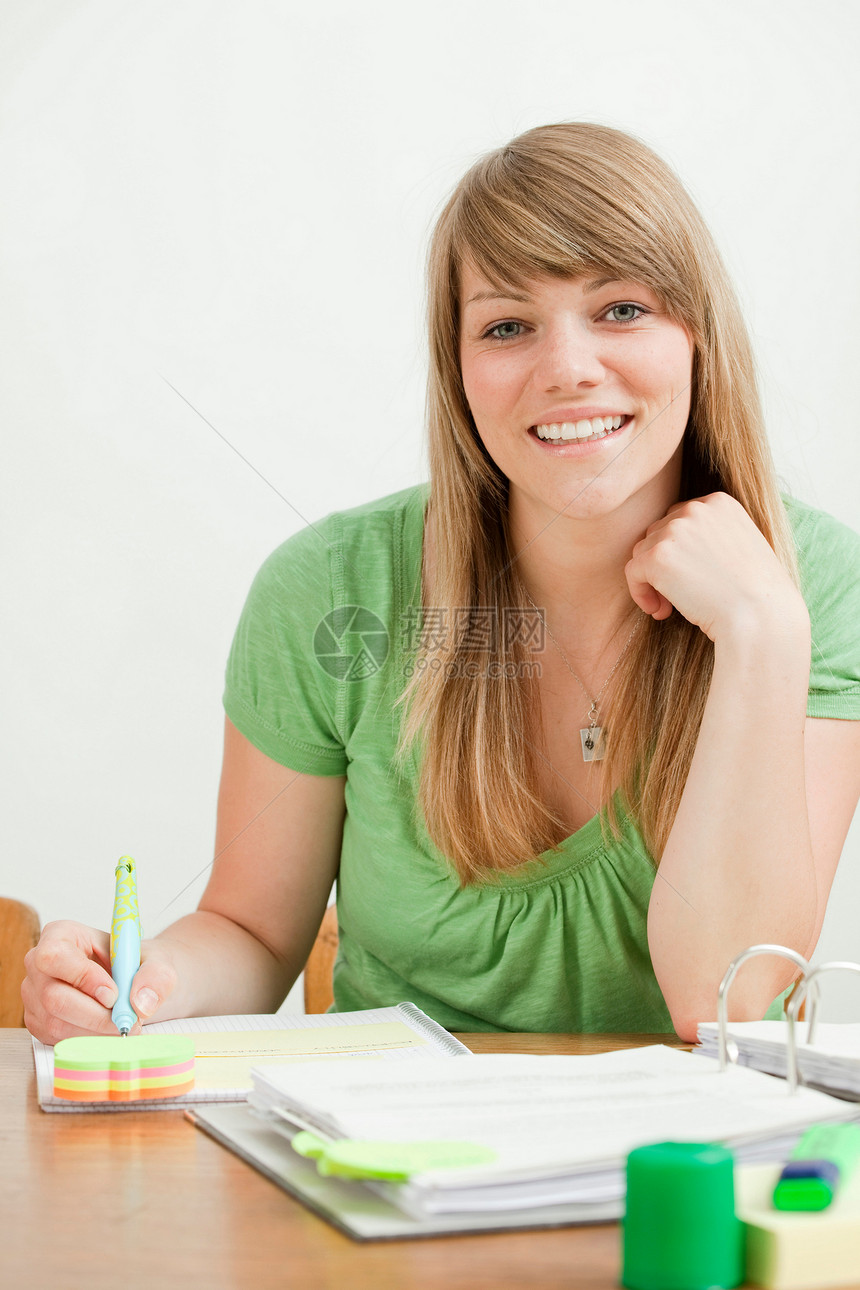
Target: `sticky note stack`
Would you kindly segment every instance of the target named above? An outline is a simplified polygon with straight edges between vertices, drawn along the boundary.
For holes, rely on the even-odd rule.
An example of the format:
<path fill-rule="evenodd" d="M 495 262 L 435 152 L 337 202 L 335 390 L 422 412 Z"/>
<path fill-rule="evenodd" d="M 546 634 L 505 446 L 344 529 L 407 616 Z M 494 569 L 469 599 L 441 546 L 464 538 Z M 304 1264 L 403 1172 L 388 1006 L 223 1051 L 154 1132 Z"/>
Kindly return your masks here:
<path fill-rule="evenodd" d="M 194 1084 L 194 1047 L 192 1039 L 186 1036 L 152 1035 L 128 1037 L 85 1037 L 62 1040 L 54 1047 L 54 1094 L 57 1098 L 83 1102 L 113 1101 L 118 1102 L 174 1097 L 190 1091 Z"/>

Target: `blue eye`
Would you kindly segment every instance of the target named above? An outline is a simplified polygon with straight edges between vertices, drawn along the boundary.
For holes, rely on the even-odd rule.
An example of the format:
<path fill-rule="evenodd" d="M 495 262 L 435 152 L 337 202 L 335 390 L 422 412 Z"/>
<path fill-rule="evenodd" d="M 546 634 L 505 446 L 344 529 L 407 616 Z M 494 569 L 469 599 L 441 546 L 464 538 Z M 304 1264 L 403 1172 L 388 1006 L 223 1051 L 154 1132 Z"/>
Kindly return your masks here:
<path fill-rule="evenodd" d="M 622 302 L 610 307 L 606 312 L 610 314 L 618 310 L 628 310 L 635 311 L 635 316 L 631 317 L 611 319 L 613 321 L 623 324 L 627 324 L 637 322 L 648 312 L 641 307 L 629 302 Z"/>

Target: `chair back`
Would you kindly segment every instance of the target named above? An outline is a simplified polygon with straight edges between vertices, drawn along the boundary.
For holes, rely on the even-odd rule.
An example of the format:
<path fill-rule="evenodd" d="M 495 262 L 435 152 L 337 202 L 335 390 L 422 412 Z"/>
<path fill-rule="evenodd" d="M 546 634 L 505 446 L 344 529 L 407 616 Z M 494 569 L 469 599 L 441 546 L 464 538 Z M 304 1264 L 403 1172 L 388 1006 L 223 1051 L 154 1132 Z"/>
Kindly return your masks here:
<path fill-rule="evenodd" d="M 23 1006 L 20 990 L 25 973 L 24 956 L 37 943 L 40 933 L 39 917 L 34 909 L 25 903 L 10 898 L 0 897 L 0 1027 L 20 1027 L 24 1025 Z"/>
<path fill-rule="evenodd" d="M 327 907 L 318 933 L 304 969 L 304 1004 L 306 1014 L 324 1013 L 333 1002 L 333 970 L 338 948 L 338 929 L 336 905 L 332 904 Z"/>

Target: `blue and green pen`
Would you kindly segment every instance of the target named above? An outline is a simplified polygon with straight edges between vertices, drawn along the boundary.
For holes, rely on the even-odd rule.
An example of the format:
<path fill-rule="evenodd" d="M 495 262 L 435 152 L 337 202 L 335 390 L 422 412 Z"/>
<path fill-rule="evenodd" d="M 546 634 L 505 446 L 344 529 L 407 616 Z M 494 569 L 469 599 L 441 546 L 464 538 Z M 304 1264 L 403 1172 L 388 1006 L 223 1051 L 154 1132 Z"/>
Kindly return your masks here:
<path fill-rule="evenodd" d="M 860 1162 L 860 1126 L 856 1123 L 823 1123 L 812 1127 L 803 1134 L 782 1171 L 774 1191 L 773 1200 L 774 1207 L 781 1210 L 820 1210 L 828 1207 L 840 1186 L 845 1183 Z"/>
<path fill-rule="evenodd" d="M 127 1036 L 138 1019 L 130 1004 L 130 993 L 134 977 L 140 965 L 141 930 L 138 907 L 135 862 L 130 856 L 122 856 L 115 869 L 115 894 L 110 943 L 111 974 L 119 992 L 111 1013 L 112 1019 L 123 1037 Z"/>

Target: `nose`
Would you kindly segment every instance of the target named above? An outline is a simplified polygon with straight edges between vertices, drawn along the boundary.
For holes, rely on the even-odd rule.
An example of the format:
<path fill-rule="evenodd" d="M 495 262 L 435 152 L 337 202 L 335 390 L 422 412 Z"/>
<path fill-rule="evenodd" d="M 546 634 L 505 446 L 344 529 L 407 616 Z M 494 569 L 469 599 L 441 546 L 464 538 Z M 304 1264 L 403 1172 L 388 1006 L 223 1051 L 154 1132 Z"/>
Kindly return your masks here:
<path fill-rule="evenodd" d="M 591 330 L 582 318 L 572 316 L 555 322 L 545 335 L 534 373 L 543 390 L 553 393 L 575 388 L 597 386 L 604 380 L 605 369 L 601 353 L 602 338 Z"/>

